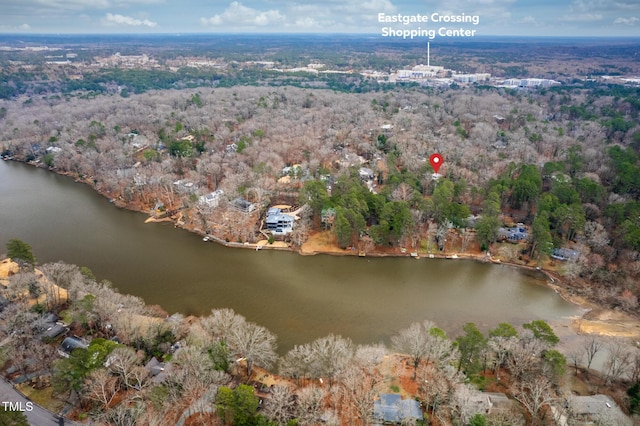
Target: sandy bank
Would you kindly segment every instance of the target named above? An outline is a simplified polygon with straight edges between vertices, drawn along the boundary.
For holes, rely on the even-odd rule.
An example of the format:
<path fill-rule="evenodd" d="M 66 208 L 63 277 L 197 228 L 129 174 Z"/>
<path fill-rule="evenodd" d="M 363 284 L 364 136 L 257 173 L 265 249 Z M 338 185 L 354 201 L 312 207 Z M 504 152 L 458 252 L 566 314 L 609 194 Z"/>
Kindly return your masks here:
<path fill-rule="evenodd" d="M 175 221 L 168 217 L 160 218 L 150 217 L 145 220 L 145 223 L 156 223 L 169 222 L 173 222 Z"/>
<path fill-rule="evenodd" d="M 37 267 L 33 270 L 37 280 L 40 285 L 42 292 L 37 299 L 29 298 L 28 292 L 23 295 L 29 299 L 29 305 L 44 304 L 48 298 L 57 299 L 51 301 L 55 304 L 67 302 L 67 290 L 58 286 L 50 281 Z M 11 276 L 20 272 L 20 267 L 17 263 L 8 258 L 0 261 L 0 284 L 6 287 L 9 283 Z"/>
<path fill-rule="evenodd" d="M 0 284 L 7 286 L 8 282 L 8 278 L 13 275 L 19 272 L 19 265 L 15 262 L 10 259 L 5 259 L 0 262 Z"/>

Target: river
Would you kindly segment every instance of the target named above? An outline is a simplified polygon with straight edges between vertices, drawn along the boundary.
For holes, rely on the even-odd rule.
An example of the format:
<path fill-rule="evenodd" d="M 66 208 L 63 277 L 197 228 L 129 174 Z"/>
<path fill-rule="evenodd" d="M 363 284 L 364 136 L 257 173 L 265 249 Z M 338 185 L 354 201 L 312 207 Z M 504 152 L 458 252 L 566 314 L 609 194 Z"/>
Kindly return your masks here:
<path fill-rule="evenodd" d="M 487 264 L 465 260 L 337 257 L 325 255 L 303 256 L 294 253 L 265 250 L 257 251 L 223 247 L 214 243 L 206 243 L 198 236 L 165 223 L 145 224 L 146 215 L 117 208 L 86 185 L 80 184 L 67 177 L 19 163 L 0 161 L 0 252 L 9 238 L 18 238 L 30 244 L 39 263 L 61 260 L 90 268 L 99 279 L 108 279 L 122 292 L 142 297 L 149 304 L 158 304 L 170 313 L 207 314 L 213 308 L 230 307 L 250 320 L 266 327 L 277 335 L 281 352 L 331 333 L 349 337 L 358 343 L 388 342 L 390 336 L 414 321 L 430 319 L 450 333 L 457 333 L 465 322 L 474 322 L 484 330 L 504 321 L 517 325 L 536 319 L 558 321 L 581 313 L 578 308 L 562 299 L 544 284 L 541 276 L 511 266 Z"/>

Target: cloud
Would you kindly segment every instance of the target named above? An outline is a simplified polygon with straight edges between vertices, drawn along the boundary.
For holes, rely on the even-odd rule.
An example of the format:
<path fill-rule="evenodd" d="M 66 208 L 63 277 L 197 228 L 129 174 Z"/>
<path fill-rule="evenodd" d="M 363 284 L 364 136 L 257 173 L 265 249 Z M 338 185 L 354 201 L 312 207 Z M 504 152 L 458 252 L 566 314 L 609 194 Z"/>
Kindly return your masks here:
<path fill-rule="evenodd" d="M 284 22 L 285 16 L 277 10 L 262 11 L 245 6 L 239 2 L 234 1 L 220 14 L 215 15 L 210 18 L 201 18 L 201 24 L 209 26 L 221 26 L 244 27 L 262 27 L 273 24 Z"/>
<path fill-rule="evenodd" d="M 164 0 L 26 0 L 26 2 L 31 2 L 46 6 L 61 8 L 65 9 L 68 8 L 76 8 L 80 7 L 89 9 L 94 8 L 102 8 L 118 6 L 119 7 L 127 7 L 136 4 L 145 4 L 164 3 Z"/>
<path fill-rule="evenodd" d="M 640 4 L 636 1 L 618 1 L 613 4 L 620 9 L 627 10 L 640 10 Z"/>
<path fill-rule="evenodd" d="M 467 15 L 479 15 L 483 26 L 487 30 L 490 26 L 500 26 L 513 23 L 514 19 L 513 13 L 516 0 L 479 0 L 475 1 L 463 0 L 438 0 L 436 1 L 429 1 L 429 6 L 425 9 L 429 12 L 437 12 L 443 15 L 457 15 L 463 13 Z"/>
<path fill-rule="evenodd" d="M 631 10 L 636 10 L 640 11 L 640 3 L 636 0 L 631 1 L 629 0 L 625 1 L 595 0 L 573 0 L 568 9 L 573 13 L 583 14 L 602 13 L 606 13 L 622 11 L 625 13 Z"/>
<path fill-rule="evenodd" d="M 456 11 L 457 13 L 470 11 L 471 10 L 478 10 L 478 11 L 487 9 L 491 10 L 498 9 L 504 9 L 511 8 L 514 3 L 516 3 L 516 0 L 479 0 L 471 2 L 467 0 L 443 0 L 429 3 L 429 9 L 431 10 L 438 11 L 444 9 Z"/>
<path fill-rule="evenodd" d="M 595 11 L 601 11 L 610 9 L 612 5 L 610 1 L 602 0 L 575 0 L 570 4 L 570 9 L 572 12 L 583 13 L 589 13 Z"/>
<path fill-rule="evenodd" d="M 25 23 L 17 26 L 4 25 L 0 25 L 0 32 L 28 32 L 31 30 L 31 26 Z"/>
<path fill-rule="evenodd" d="M 640 23 L 640 19 L 636 17 L 624 18 L 625 17 L 620 17 L 616 19 L 615 19 L 613 23 L 617 25 L 621 25 L 634 26 Z"/>
<path fill-rule="evenodd" d="M 315 19 L 311 17 L 303 17 L 305 18 L 300 18 L 296 20 L 292 27 L 295 28 L 307 30 L 311 29 L 318 30 L 323 30 L 327 26 L 322 24 Z"/>
<path fill-rule="evenodd" d="M 57 10 L 69 10 L 73 11 L 80 10 L 105 9 L 116 7 L 127 7 L 139 4 L 148 4 L 163 3 L 167 0 L 3 0 L 3 6 L 10 8 L 14 8 L 18 7 L 24 10 L 36 11 Z"/>
<path fill-rule="evenodd" d="M 517 23 L 524 24 L 528 24 L 539 25 L 539 24 L 535 18 L 535 17 L 532 16 L 530 15 L 519 20 Z"/>
<path fill-rule="evenodd" d="M 127 16 L 116 14 L 107 13 L 102 20 L 103 24 L 111 26 L 117 25 L 118 26 L 122 25 L 133 26 L 144 26 L 152 28 L 157 26 L 157 23 L 154 22 L 147 19 L 142 20 Z"/>
<path fill-rule="evenodd" d="M 347 9 L 361 12 L 366 11 L 387 12 L 397 10 L 397 7 L 393 4 L 392 0 L 328 0 L 308 2 L 301 2 L 298 0 L 281 0 L 276 3 L 284 4 L 288 9 L 312 7 L 310 8 L 320 8 L 326 10 L 334 11 L 339 9 L 343 10 Z"/>
<path fill-rule="evenodd" d="M 369 1 L 365 1 L 360 4 L 361 10 L 371 12 L 371 11 L 376 12 L 395 12 L 397 8 L 393 4 L 390 0 L 370 0 Z"/>
<path fill-rule="evenodd" d="M 47 9 L 76 10 L 97 8 L 102 9 L 110 7 L 110 0 L 37 0 L 23 0 L 21 6 L 25 8 L 30 8 L 38 10 Z"/>
<path fill-rule="evenodd" d="M 374 15 L 381 12 L 388 13 L 394 13 L 398 11 L 398 8 L 389 0 L 364 0 L 366 1 L 358 0 L 360 1 L 340 2 L 333 2 L 330 4 L 325 4 L 324 6 L 332 11 L 330 12 L 340 14 L 344 19 L 351 17 L 351 18 L 360 19 L 360 16 L 369 14 Z"/>
<path fill-rule="evenodd" d="M 566 15 L 560 19 L 561 21 L 568 22 L 588 22 L 603 21 L 603 15 L 598 13 L 584 13 L 582 14 L 576 14 Z"/>

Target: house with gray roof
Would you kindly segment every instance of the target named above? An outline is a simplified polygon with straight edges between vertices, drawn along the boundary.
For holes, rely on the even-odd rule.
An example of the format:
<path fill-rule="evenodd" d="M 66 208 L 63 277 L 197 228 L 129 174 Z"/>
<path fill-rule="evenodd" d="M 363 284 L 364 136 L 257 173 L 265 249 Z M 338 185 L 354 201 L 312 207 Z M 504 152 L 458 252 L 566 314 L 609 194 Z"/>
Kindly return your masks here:
<path fill-rule="evenodd" d="M 62 335 L 67 333 L 69 329 L 66 325 L 58 321 L 58 316 L 53 313 L 47 313 L 41 317 L 36 320 L 37 327 L 41 332 L 41 338 L 50 341 Z"/>
<path fill-rule="evenodd" d="M 237 198 L 232 201 L 231 202 L 231 206 L 235 209 L 241 212 L 246 213 L 250 213 L 256 210 L 256 205 L 243 198 Z"/>
<path fill-rule="evenodd" d="M 286 235 L 292 232 L 293 230 L 294 217 L 290 215 L 283 213 L 281 209 L 272 207 L 268 210 L 266 220 L 266 228 L 274 235 Z"/>
<path fill-rule="evenodd" d="M 171 364 L 166 362 L 160 362 L 156 357 L 152 357 L 150 361 L 145 365 L 145 369 L 148 371 L 152 381 L 157 384 L 162 383 L 167 377 L 169 371 L 171 367 Z"/>
<path fill-rule="evenodd" d="M 628 426 L 632 426 L 633 422 L 629 417 L 625 415 L 612 398 L 606 395 L 598 394 L 599 395 L 581 396 L 570 396 L 566 402 L 566 410 L 567 416 L 562 416 L 558 422 L 562 426 L 572 425 L 579 426 L 588 426 L 601 424 L 605 425 Z"/>
<path fill-rule="evenodd" d="M 56 323 L 51 325 L 42 333 L 42 338 L 46 340 L 51 340 L 56 338 L 62 335 L 67 333 L 70 329 L 61 323 Z"/>
<path fill-rule="evenodd" d="M 65 337 L 58 350 L 58 353 L 65 358 L 69 358 L 70 354 L 76 349 L 87 349 L 88 345 L 85 341 L 78 337 L 75 336 Z"/>
<path fill-rule="evenodd" d="M 510 409 L 513 405 L 513 401 L 508 398 L 504 393 L 492 392 L 483 392 L 483 394 L 487 396 L 490 403 L 490 407 L 489 412 L 496 410 L 506 410 Z"/>
<path fill-rule="evenodd" d="M 502 227 L 498 229 L 498 240 L 504 240 L 515 243 L 526 240 L 528 238 L 528 234 L 526 229 L 523 224 L 519 224 L 514 227 L 506 228 Z"/>
<path fill-rule="evenodd" d="M 551 257 L 557 260 L 564 261 L 572 260 L 576 260 L 579 258 L 580 254 L 578 251 L 566 248 L 554 248 L 553 253 Z"/>
<path fill-rule="evenodd" d="M 381 394 L 379 398 L 374 401 L 374 425 L 393 424 L 398 424 L 410 421 L 423 420 L 423 415 L 418 401 L 411 399 L 403 400 L 400 394 Z"/>

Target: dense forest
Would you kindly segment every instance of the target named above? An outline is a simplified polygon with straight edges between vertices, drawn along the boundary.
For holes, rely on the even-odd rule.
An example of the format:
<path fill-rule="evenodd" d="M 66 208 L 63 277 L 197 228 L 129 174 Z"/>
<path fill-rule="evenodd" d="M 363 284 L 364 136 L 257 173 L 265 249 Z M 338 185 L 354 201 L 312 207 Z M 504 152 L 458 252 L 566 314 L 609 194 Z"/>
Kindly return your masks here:
<path fill-rule="evenodd" d="M 126 206 L 147 212 L 158 206 L 180 216 L 183 226 L 233 242 L 256 242 L 261 237 L 256 216 L 224 214 L 238 197 L 258 205 L 258 215 L 274 204 L 307 205 L 289 238 L 292 244 L 301 246 L 312 232 L 331 227 L 341 247 L 355 246 L 360 252 L 401 246 L 414 251 L 442 249 L 447 233 L 457 232 L 464 252 L 476 242 L 481 249 L 510 260 L 542 261 L 556 249 L 567 248 L 579 254 L 561 266 L 561 273 L 580 284 L 575 288 L 606 304 L 632 310 L 637 307 L 640 242 L 638 160 L 640 133 L 637 123 L 640 97 L 636 88 L 596 86 L 592 88 L 557 87 L 529 92 L 483 86 L 444 90 L 414 87 L 359 94 L 291 87 L 238 87 L 155 91 L 131 96 L 101 95 L 88 99 L 45 96 L 1 102 L 4 155 L 27 161 L 33 161 L 88 182 L 105 195 Z M 517 252 L 497 243 L 500 227 L 522 222 L 529 229 L 528 245 Z M 214 208 L 198 202 L 200 195 L 222 189 L 225 201 Z M 434 179 L 428 158 L 437 151 L 445 157 L 441 179 Z M 372 174 L 364 179 L 360 174 L 363 168 Z"/>

